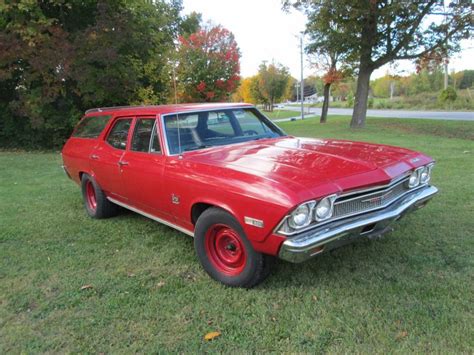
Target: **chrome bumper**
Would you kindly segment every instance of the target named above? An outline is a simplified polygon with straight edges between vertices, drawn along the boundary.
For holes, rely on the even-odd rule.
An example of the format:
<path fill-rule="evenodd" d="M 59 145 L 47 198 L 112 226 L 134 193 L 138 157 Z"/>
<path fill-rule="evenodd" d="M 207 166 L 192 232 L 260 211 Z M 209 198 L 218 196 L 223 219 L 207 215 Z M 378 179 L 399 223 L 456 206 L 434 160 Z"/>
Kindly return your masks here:
<path fill-rule="evenodd" d="M 287 239 L 281 246 L 279 254 L 280 258 L 294 263 L 302 262 L 320 253 L 338 243 L 343 239 L 350 238 L 356 236 L 366 236 L 370 237 L 382 235 L 386 232 L 391 230 L 390 225 L 406 214 L 422 207 L 439 191 L 435 186 L 427 186 L 414 191 L 395 201 L 390 205 L 380 210 L 357 216 L 333 222 L 312 230 Z"/>

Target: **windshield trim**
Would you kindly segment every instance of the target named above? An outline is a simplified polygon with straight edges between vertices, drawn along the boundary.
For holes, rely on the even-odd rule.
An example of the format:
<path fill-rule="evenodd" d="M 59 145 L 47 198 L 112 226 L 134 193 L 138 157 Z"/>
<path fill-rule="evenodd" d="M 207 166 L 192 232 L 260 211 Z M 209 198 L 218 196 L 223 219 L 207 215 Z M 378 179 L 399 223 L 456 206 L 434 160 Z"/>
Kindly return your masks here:
<path fill-rule="evenodd" d="M 272 127 L 276 129 L 280 134 L 281 132 L 281 137 L 288 136 L 283 130 L 262 113 L 254 106 L 240 105 L 230 105 L 224 107 L 196 110 L 188 110 L 173 112 L 171 113 L 161 114 L 161 126 L 163 137 L 164 143 L 165 141 L 164 147 L 166 151 L 166 156 L 182 156 L 184 153 L 195 152 L 216 147 L 223 147 L 231 145 L 240 144 L 248 142 L 249 141 L 231 143 L 227 144 L 219 145 L 198 149 L 188 151 L 184 151 L 172 154 L 170 152 L 169 143 L 166 128 L 165 121 L 166 117 L 170 116 L 174 116 L 182 114 L 190 114 L 202 112 L 213 112 L 225 110 L 240 109 L 250 109 L 256 114 L 257 118 L 262 119 L 267 125 Z"/>

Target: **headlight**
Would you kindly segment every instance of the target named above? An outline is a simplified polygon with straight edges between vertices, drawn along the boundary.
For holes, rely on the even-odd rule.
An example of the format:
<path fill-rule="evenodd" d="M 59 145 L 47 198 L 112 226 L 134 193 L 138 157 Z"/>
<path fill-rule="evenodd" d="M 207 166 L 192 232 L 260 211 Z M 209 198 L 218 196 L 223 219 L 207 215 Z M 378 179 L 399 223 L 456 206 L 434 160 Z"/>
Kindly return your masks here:
<path fill-rule="evenodd" d="M 415 171 L 413 171 L 409 178 L 408 182 L 408 186 L 409 188 L 413 188 L 423 184 L 427 184 L 429 181 L 431 177 L 431 172 L 434 165 L 434 163 L 432 163 L 425 166 L 417 168 Z"/>
<path fill-rule="evenodd" d="M 288 223 L 291 228 L 295 229 L 299 229 L 304 227 L 311 223 L 311 207 L 313 207 L 309 204 L 307 203 L 302 205 L 301 205 L 293 211 L 289 217 Z"/>
<path fill-rule="evenodd" d="M 420 177 L 420 184 L 425 184 L 429 182 L 431 177 L 431 172 L 433 167 L 433 163 L 429 165 L 425 166 L 421 172 Z"/>
<path fill-rule="evenodd" d="M 337 196 L 333 195 L 322 199 L 316 206 L 315 211 L 315 217 L 316 221 L 322 221 L 332 217 L 333 209 L 333 203 L 336 197 Z"/>
<path fill-rule="evenodd" d="M 420 181 L 421 170 L 424 168 L 419 168 L 412 172 L 412 173 L 409 178 L 408 182 L 408 186 L 411 188 L 417 187 L 419 185 Z"/>
<path fill-rule="evenodd" d="M 276 232 L 285 235 L 291 235 L 309 226 L 318 222 L 327 220 L 331 218 L 333 213 L 333 205 L 337 195 L 332 195 L 324 198 L 319 201 L 308 201 L 298 206 L 295 210 L 285 217 L 276 229 Z"/>

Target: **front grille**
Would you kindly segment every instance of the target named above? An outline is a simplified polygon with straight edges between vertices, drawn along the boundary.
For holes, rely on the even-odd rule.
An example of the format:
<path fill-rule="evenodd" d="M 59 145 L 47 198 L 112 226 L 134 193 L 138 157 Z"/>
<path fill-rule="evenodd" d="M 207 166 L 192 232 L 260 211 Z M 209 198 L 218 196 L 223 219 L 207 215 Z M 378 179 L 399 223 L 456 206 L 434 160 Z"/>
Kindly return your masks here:
<path fill-rule="evenodd" d="M 347 194 L 340 197 L 335 201 L 334 205 L 333 218 L 339 218 L 366 212 L 387 206 L 388 205 L 406 193 L 409 189 L 406 182 L 408 178 L 405 178 L 387 187 L 382 188 L 364 192 Z"/>

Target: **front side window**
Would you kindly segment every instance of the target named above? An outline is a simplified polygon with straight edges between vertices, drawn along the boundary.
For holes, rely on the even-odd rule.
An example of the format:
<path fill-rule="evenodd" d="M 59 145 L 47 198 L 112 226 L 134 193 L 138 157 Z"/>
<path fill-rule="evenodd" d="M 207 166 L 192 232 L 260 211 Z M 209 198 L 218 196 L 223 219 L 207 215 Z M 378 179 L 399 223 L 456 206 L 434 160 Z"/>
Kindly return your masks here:
<path fill-rule="evenodd" d="M 131 125 L 132 119 L 130 118 L 128 119 L 121 119 L 117 120 L 109 133 L 107 139 L 107 143 L 113 147 L 117 149 L 125 150 L 126 149 L 128 133 Z"/>
<path fill-rule="evenodd" d="M 164 121 L 168 147 L 170 154 L 177 154 L 186 151 L 200 149 L 212 146 L 231 144 L 260 139 L 277 137 L 286 135 L 278 128 L 256 110 L 249 108 L 238 108 L 192 113 L 187 113 L 165 116 Z"/>
<path fill-rule="evenodd" d="M 103 115 L 101 116 L 91 116 L 83 118 L 79 123 L 74 131 L 72 135 L 73 137 L 88 138 L 98 138 L 98 137 L 104 129 L 111 117 L 110 115 Z"/>
<path fill-rule="evenodd" d="M 148 152 L 150 147 L 150 143 L 152 136 L 155 120 L 150 118 L 138 118 L 136 122 L 131 144 L 131 150 L 134 151 L 144 152 Z"/>

